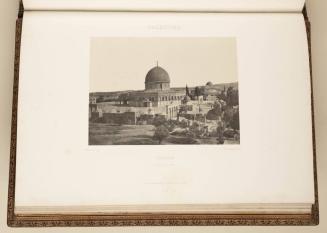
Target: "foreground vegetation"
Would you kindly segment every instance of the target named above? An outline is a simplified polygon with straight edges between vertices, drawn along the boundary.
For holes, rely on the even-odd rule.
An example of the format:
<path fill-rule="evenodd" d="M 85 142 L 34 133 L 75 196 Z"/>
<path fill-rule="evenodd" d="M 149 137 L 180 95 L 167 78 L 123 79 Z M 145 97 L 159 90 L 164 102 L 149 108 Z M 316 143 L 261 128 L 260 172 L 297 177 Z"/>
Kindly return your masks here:
<path fill-rule="evenodd" d="M 201 134 L 202 131 L 196 127 L 188 128 L 189 127 L 181 128 L 179 126 L 173 127 L 174 122 L 169 122 L 169 127 L 164 126 L 158 127 L 151 125 L 113 125 L 101 123 L 89 123 L 89 145 L 138 145 L 179 144 L 183 145 L 190 144 L 219 144 L 216 137 Z M 238 144 L 239 140 L 232 138 L 227 139 L 227 136 L 224 142 L 226 144 Z M 170 131 L 167 129 L 170 128 Z"/>

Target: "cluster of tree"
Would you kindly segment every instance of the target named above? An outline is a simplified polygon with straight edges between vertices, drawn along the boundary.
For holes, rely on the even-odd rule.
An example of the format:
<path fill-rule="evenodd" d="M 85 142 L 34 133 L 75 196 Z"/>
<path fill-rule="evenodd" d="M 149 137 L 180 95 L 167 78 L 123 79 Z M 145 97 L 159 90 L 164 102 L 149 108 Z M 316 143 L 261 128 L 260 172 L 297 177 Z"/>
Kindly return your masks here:
<path fill-rule="evenodd" d="M 158 141 L 159 144 L 161 144 L 163 140 L 169 136 L 169 132 L 167 128 L 163 125 L 156 127 L 155 132 L 153 138 L 153 139 Z"/>
<path fill-rule="evenodd" d="M 153 138 L 153 139 L 158 141 L 159 144 L 161 144 L 163 140 L 169 136 L 171 132 L 175 129 L 176 125 L 174 122 L 175 121 L 168 121 L 162 116 L 156 116 L 153 120 L 153 124 L 156 128 L 155 127 L 155 132 Z"/>
<path fill-rule="evenodd" d="M 197 97 L 205 95 L 205 88 L 203 87 L 195 87 L 194 91 L 190 92 L 188 86 L 186 86 L 186 96 L 190 97 L 193 100 L 197 99 L 195 98 Z"/>
<path fill-rule="evenodd" d="M 229 86 L 226 91 L 225 87 L 218 95 L 217 94 L 218 99 L 224 100 L 228 106 L 235 106 L 239 105 L 238 89 L 231 86 Z M 193 91 L 191 93 L 186 85 L 186 96 L 188 96 L 193 100 L 197 99 L 197 97 L 206 95 L 206 91 L 205 87 L 198 87 L 200 86 L 195 87 Z"/>
<path fill-rule="evenodd" d="M 194 97 L 196 97 L 203 96 L 205 93 L 205 89 L 202 87 L 197 87 L 199 86 L 195 87 L 194 92 Z"/>
<path fill-rule="evenodd" d="M 189 105 L 181 105 L 179 109 L 179 115 L 184 114 L 188 113 L 186 112 L 190 110 L 189 107 Z"/>
<path fill-rule="evenodd" d="M 223 105 L 216 103 L 218 104 L 215 104 L 214 108 L 207 113 L 207 119 L 210 120 L 222 120 L 224 124 L 225 127 L 227 127 L 231 128 L 235 130 L 239 130 L 239 108 L 237 107 L 232 107 L 227 105 L 223 106 Z"/>
<path fill-rule="evenodd" d="M 220 144 L 224 144 L 225 139 L 224 138 L 224 134 L 225 128 L 223 122 L 219 121 L 221 122 L 218 122 L 217 131 L 217 143 Z"/>
<path fill-rule="evenodd" d="M 214 108 L 209 111 L 208 112 L 206 118 L 209 120 L 219 120 L 221 117 L 225 109 L 222 103 L 218 102 L 216 102 L 213 107 Z"/>
<path fill-rule="evenodd" d="M 198 122 L 193 122 L 193 123 L 189 128 L 188 135 L 186 136 L 193 138 L 200 138 L 204 135 L 205 131 L 204 127 L 197 123 Z"/>
<path fill-rule="evenodd" d="M 205 96 L 206 94 L 205 88 L 203 87 L 197 87 L 199 86 L 195 87 L 195 88 L 191 96 L 192 101 L 193 100 L 197 100 L 199 96 Z"/>
<path fill-rule="evenodd" d="M 238 90 L 233 88 L 234 87 L 229 87 L 226 91 L 222 91 L 222 92 L 218 97 L 218 99 L 223 101 L 224 102 L 218 101 L 214 104 L 213 109 L 208 112 L 207 115 L 207 119 L 210 120 L 217 120 L 222 119 L 226 127 L 230 127 L 234 129 L 235 130 L 239 130 L 239 111 L 238 104 L 239 106 Z"/>
<path fill-rule="evenodd" d="M 235 130 L 235 131 L 240 129 L 239 120 L 239 110 L 238 108 L 236 109 L 232 109 L 232 111 L 230 111 L 230 114 L 226 114 L 225 113 L 224 118 L 223 118 L 227 125 L 228 126 L 234 130 Z"/>
<path fill-rule="evenodd" d="M 167 120 L 163 117 L 159 116 L 156 116 L 153 121 L 153 125 L 156 127 L 154 132 L 153 139 L 158 141 L 159 145 L 160 143 L 171 135 L 175 135 L 184 136 L 185 138 L 192 139 L 192 142 L 197 143 L 196 139 L 202 138 L 207 135 L 207 131 L 205 127 L 199 123 L 193 120 L 193 124 L 189 127 L 187 120 L 178 121 L 174 120 Z M 216 134 L 212 135 L 217 137 L 217 143 L 223 145 L 225 138 L 232 138 L 238 133 L 239 127 L 239 117 L 238 108 L 227 106 L 222 106 L 218 104 L 211 110 L 211 114 L 206 115 L 212 116 L 212 119 L 217 120 L 218 124 L 216 131 Z M 183 130 L 177 133 L 173 131 L 178 127 Z M 228 130 L 228 135 L 226 134 Z"/>
<path fill-rule="evenodd" d="M 236 132 L 240 129 L 239 120 L 238 95 L 238 91 L 233 89 L 234 88 L 229 88 L 223 98 L 219 97 L 225 102 L 216 102 L 212 110 L 207 113 L 207 120 L 217 120 L 218 124 L 217 129 L 217 144 L 223 144 L 226 136 L 231 137 L 239 133 Z M 233 135 L 225 135 L 229 128 L 233 130 Z"/>
<path fill-rule="evenodd" d="M 239 105 L 239 98 L 238 89 L 235 89 L 231 86 L 227 88 L 227 91 L 224 89 L 217 97 L 222 100 L 226 102 L 227 106 L 235 106 Z"/>
<path fill-rule="evenodd" d="M 172 120 L 166 120 L 165 118 L 157 116 L 153 121 L 153 124 L 156 128 L 154 134 L 153 139 L 158 141 L 160 145 L 164 139 L 165 139 L 178 127 L 185 130 L 182 135 L 188 138 L 193 138 L 193 139 L 202 137 L 202 135 L 206 132 L 203 126 L 202 127 L 199 123 L 195 122 L 190 126 L 188 126 L 188 122 L 185 120 L 180 121 Z"/>

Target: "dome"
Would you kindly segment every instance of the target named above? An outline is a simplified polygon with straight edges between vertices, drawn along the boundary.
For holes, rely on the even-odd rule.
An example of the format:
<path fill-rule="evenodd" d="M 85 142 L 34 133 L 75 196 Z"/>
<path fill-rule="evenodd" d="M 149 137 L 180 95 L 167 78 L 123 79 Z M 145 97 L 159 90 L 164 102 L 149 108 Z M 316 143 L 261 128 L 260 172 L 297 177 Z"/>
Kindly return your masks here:
<path fill-rule="evenodd" d="M 166 70 L 165 70 L 159 66 L 157 66 L 153 68 L 147 73 L 145 80 L 145 90 L 148 91 L 158 91 L 169 90 L 170 88 L 170 79 L 168 74 Z"/>
<path fill-rule="evenodd" d="M 213 83 L 209 81 L 209 82 L 206 83 L 206 86 L 213 86 Z"/>
<path fill-rule="evenodd" d="M 166 70 L 165 70 L 159 66 L 157 66 L 153 68 L 147 73 L 145 80 L 145 83 L 152 83 L 157 82 L 162 83 L 166 83 L 170 82 L 170 79 L 168 74 Z"/>

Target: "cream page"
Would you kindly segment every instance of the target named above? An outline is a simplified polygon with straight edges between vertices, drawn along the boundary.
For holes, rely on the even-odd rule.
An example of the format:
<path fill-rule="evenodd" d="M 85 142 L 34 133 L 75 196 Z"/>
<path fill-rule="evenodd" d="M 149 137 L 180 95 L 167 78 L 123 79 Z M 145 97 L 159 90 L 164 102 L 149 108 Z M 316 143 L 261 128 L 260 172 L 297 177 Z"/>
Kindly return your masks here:
<path fill-rule="evenodd" d="M 103 11 L 209 11 L 232 12 L 300 12 L 304 5 L 305 0 L 23 0 L 25 10 L 80 10 Z"/>
<path fill-rule="evenodd" d="M 160 13 L 117 13 L 99 12 L 95 13 L 49 12 L 24 12 L 20 64 L 18 112 L 16 180 L 16 208 L 33 207 L 72 207 L 134 205 L 190 205 L 225 204 L 300 203 L 309 204 L 314 202 L 313 173 L 313 158 L 310 79 L 307 39 L 303 16 L 299 14 L 242 14 Z M 128 38 L 141 37 L 202 37 L 235 38 L 237 46 L 237 66 L 239 89 L 241 140 L 240 145 L 225 145 L 105 146 L 88 146 L 88 120 L 90 57 L 90 43 L 93 38 L 108 38 L 112 37 Z"/>

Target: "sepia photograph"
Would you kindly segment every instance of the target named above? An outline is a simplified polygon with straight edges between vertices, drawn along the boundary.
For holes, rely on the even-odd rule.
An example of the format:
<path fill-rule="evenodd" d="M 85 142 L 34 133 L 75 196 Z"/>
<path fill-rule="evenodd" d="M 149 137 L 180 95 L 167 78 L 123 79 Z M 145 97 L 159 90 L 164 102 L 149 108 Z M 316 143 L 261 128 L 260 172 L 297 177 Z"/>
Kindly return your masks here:
<path fill-rule="evenodd" d="M 240 144 L 239 91 L 237 73 L 237 52 L 236 38 L 197 37 L 181 38 L 177 37 L 149 38 L 91 38 L 90 45 L 89 115 L 88 119 L 89 125 L 88 145 L 189 145 L 193 144 L 208 145 Z"/>

